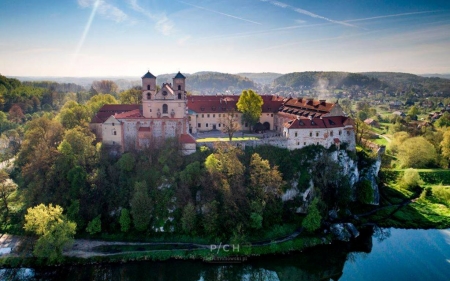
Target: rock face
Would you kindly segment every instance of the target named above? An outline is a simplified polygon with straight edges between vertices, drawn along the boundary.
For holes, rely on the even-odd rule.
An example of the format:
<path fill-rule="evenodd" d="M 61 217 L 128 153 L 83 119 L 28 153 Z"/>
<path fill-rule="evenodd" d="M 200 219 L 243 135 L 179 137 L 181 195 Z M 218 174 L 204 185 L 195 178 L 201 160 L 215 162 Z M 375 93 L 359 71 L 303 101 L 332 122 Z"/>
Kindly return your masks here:
<path fill-rule="evenodd" d="M 379 205 L 379 193 L 377 181 L 378 173 L 381 166 L 381 158 L 380 156 L 383 151 L 379 151 L 377 160 L 371 164 L 371 165 L 360 170 L 358 166 L 358 161 L 353 159 L 346 150 L 338 150 L 331 152 L 323 152 L 325 153 L 329 153 L 332 160 L 339 164 L 342 169 L 342 174 L 348 177 L 350 185 L 355 189 L 356 184 L 360 181 L 364 180 L 368 180 L 371 184 L 374 196 L 373 197 L 372 205 Z M 313 197 L 312 195 L 313 185 L 311 180 L 309 186 L 303 193 L 299 191 L 297 178 L 291 181 L 291 186 L 282 196 L 283 203 L 284 202 L 297 199 L 303 203 L 296 209 L 297 213 L 304 213 L 307 209 L 309 203 Z M 317 160 L 321 155 L 316 155 Z"/>
<path fill-rule="evenodd" d="M 338 224 L 334 224 L 330 226 L 330 230 L 337 240 L 342 241 L 348 242 L 351 238 L 355 238 L 359 236 L 359 232 L 356 228 L 352 223 L 340 223 Z"/>

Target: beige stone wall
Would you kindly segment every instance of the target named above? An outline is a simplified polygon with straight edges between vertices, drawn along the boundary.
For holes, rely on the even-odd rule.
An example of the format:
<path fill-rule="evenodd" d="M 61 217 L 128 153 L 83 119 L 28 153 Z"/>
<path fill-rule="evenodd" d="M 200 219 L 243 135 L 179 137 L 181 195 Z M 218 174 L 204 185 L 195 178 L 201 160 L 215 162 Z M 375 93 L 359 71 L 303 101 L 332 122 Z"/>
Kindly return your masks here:
<path fill-rule="evenodd" d="M 115 116 L 111 116 L 103 123 L 101 127 L 102 129 L 102 143 L 106 145 L 123 145 L 122 140 L 123 142 L 122 135 L 122 126 L 120 122 L 113 117 Z"/>

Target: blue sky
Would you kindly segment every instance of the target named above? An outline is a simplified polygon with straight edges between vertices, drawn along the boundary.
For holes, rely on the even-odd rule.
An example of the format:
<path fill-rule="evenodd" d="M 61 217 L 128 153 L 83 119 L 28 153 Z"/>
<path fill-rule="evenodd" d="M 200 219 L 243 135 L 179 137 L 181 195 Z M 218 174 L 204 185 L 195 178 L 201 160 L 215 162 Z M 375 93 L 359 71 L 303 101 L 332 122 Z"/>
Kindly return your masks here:
<path fill-rule="evenodd" d="M 248 72 L 341 71 L 361 72 L 366 71 L 391 71 L 417 73 L 450 73 L 450 1 L 403 0 L 395 1 L 329 0 L 322 1 L 289 0 L 179 0 L 0 0 L 0 74 L 10 76 L 142 76 L 148 69 L 155 75 L 180 71 L 186 73 L 209 70 L 231 73 Z"/>

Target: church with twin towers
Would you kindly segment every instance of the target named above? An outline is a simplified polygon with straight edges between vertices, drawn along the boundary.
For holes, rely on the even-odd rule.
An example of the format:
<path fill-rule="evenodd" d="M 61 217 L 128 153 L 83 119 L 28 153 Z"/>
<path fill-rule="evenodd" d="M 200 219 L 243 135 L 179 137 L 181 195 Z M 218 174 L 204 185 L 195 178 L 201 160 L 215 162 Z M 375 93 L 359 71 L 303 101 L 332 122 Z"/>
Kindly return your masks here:
<path fill-rule="evenodd" d="M 225 115 L 230 113 L 237 114 L 237 120 L 242 130 L 249 130 L 251 126 L 243 121 L 242 114 L 237 111 L 237 103 L 240 96 L 217 94 L 219 95 L 194 95 L 188 96 L 186 90 L 186 77 L 179 72 L 172 78 L 172 83 L 163 83 L 159 89 L 154 75 L 148 71 L 142 77 L 142 104 L 116 104 L 104 105 L 93 118 L 90 124 L 90 128 L 104 145 L 121 152 L 157 146 L 170 137 L 178 140 L 183 154 L 190 154 L 196 151 L 196 141 L 194 136 L 199 133 L 213 131 L 221 131 L 224 125 L 221 121 Z M 353 120 L 345 114 L 339 104 L 310 98 L 303 98 L 283 97 L 272 95 L 260 95 L 263 101 L 262 112 L 257 126 L 270 134 L 274 138 L 260 142 L 290 149 L 301 148 L 308 145 L 321 145 L 328 148 L 334 144 L 339 147 L 341 143 L 346 143 L 349 149 L 355 150 L 355 130 Z"/>

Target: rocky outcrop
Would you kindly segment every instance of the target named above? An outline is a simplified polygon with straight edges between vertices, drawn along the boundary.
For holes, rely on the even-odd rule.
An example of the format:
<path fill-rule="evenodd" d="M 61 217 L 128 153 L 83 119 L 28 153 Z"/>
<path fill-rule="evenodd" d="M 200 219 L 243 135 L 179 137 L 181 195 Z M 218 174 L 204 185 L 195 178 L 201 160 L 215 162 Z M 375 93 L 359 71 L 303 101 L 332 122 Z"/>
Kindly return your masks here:
<path fill-rule="evenodd" d="M 378 156 L 375 162 L 371 165 L 361 170 L 360 181 L 365 180 L 369 181 L 371 185 L 373 192 L 373 201 L 370 203 L 373 205 L 379 205 L 379 201 L 380 197 L 378 185 L 377 180 L 378 174 L 380 170 L 381 166 L 381 153 L 383 153 L 384 152 L 379 150 L 378 152 Z"/>
<path fill-rule="evenodd" d="M 330 230 L 333 235 L 334 235 L 336 240 L 348 242 L 351 238 L 355 238 L 359 236 L 359 232 L 356 228 L 352 223 L 337 223 L 339 224 L 334 224 L 330 226 Z"/>

